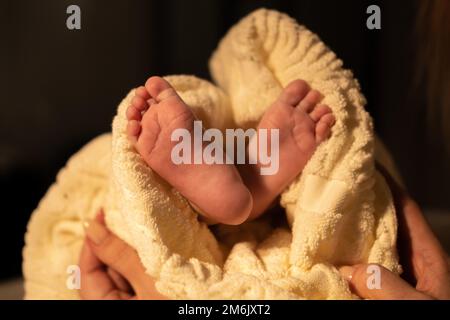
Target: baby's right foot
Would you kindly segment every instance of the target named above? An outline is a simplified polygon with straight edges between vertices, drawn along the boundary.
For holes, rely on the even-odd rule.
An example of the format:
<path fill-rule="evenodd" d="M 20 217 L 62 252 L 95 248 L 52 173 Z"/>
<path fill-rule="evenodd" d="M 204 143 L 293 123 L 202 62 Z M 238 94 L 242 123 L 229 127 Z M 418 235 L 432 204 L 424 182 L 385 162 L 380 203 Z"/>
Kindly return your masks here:
<path fill-rule="evenodd" d="M 127 111 L 128 125 L 128 135 L 137 150 L 149 166 L 159 175 L 181 193 L 202 214 L 206 216 L 207 220 L 228 224 L 240 224 L 248 218 L 252 207 L 252 200 L 250 192 L 243 183 L 234 165 L 224 164 L 176 164 L 172 161 L 171 154 L 174 147 L 177 143 L 172 141 L 171 136 L 175 129 L 187 129 L 194 138 L 193 127 L 195 117 L 193 113 L 167 81 L 159 77 L 152 77 L 146 82 L 145 87 L 139 87 Z"/>

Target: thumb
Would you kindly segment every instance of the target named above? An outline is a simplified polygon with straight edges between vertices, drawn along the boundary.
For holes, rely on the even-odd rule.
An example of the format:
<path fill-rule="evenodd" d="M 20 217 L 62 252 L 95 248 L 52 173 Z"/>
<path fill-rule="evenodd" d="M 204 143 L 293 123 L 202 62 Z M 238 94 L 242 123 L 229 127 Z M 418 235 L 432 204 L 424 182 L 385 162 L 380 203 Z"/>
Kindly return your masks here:
<path fill-rule="evenodd" d="M 144 298 L 150 297 L 160 299 L 166 298 L 157 291 L 153 280 L 146 272 L 136 251 L 126 243 L 108 230 L 104 222 L 104 216 L 101 212 L 96 218 L 90 222 L 86 230 L 86 234 L 88 239 L 88 243 L 92 251 L 100 261 L 109 267 L 115 270 L 125 278 L 131 285 L 139 298 Z"/>
<path fill-rule="evenodd" d="M 90 222 L 86 230 L 86 234 L 88 239 L 88 243 L 91 249 L 97 258 L 106 265 L 116 270 L 131 282 L 138 275 L 145 272 L 143 267 L 135 250 L 108 230 L 104 223 L 104 219 L 103 214 L 99 214 L 96 218 Z"/>
<path fill-rule="evenodd" d="M 375 264 L 359 264 L 352 266 L 344 266 L 339 269 L 342 276 L 347 280 L 352 291 L 363 299 L 388 300 L 416 300 L 431 299 L 430 297 L 418 291 L 397 275 L 382 266 Z"/>

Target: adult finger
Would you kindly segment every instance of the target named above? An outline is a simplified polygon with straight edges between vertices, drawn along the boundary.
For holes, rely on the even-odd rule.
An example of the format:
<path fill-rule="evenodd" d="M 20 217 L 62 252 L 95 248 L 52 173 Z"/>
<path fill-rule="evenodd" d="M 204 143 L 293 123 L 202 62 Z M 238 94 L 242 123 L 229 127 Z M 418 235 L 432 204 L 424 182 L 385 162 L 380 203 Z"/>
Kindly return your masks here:
<path fill-rule="evenodd" d="M 82 249 L 79 263 L 81 271 L 81 279 L 80 298 L 88 300 L 115 299 L 128 299 L 129 297 L 124 292 L 120 292 L 106 272 L 104 264 L 96 257 L 89 245 L 85 242 Z"/>
<path fill-rule="evenodd" d="M 135 250 L 108 230 L 104 222 L 104 218 L 103 214 L 99 214 L 95 220 L 91 221 L 86 231 L 87 236 L 89 240 L 88 242 L 93 252 L 98 258 L 102 262 L 109 267 L 115 270 L 125 278 L 131 285 L 138 297 L 142 299 L 148 298 L 155 299 L 165 299 L 155 288 L 154 282 L 149 275 L 147 275 L 143 266 Z"/>
<path fill-rule="evenodd" d="M 412 283 L 415 283 L 417 289 L 433 297 L 441 299 L 449 299 L 450 295 L 450 270 L 448 262 L 448 256 L 426 220 L 419 206 L 394 180 L 389 174 L 386 169 L 379 165 L 376 167 L 382 173 L 391 189 L 394 199 L 398 219 L 399 229 L 399 248 L 401 260 L 405 267 L 405 273 L 403 276 Z"/>
<path fill-rule="evenodd" d="M 131 286 L 128 282 L 120 273 L 113 269 L 107 266 L 106 271 L 108 275 L 113 282 L 116 287 L 121 291 L 130 293 L 131 294 L 133 290 Z"/>
<path fill-rule="evenodd" d="M 419 292 L 398 276 L 387 269 L 381 266 L 373 264 L 360 264 L 353 266 L 342 266 L 339 270 L 343 277 L 347 280 L 352 291 L 360 297 L 365 299 L 388 300 L 416 300 L 431 299 L 431 297 Z"/>
<path fill-rule="evenodd" d="M 438 241 L 422 213 L 421 209 L 418 205 L 397 182 L 396 182 L 385 168 L 379 164 L 377 164 L 377 168 L 384 178 L 389 186 L 392 193 L 400 226 L 404 228 L 411 241 L 418 240 L 414 245 L 428 244 L 429 243 L 442 249 Z"/>

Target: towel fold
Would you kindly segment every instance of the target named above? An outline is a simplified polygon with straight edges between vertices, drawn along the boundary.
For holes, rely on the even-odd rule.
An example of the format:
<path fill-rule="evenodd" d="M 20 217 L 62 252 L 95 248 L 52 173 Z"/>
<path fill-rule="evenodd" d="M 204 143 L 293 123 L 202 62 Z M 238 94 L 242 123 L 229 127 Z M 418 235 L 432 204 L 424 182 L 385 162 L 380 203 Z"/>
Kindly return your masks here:
<path fill-rule="evenodd" d="M 359 263 L 378 263 L 395 272 L 400 272 L 396 250 L 397 223 L 392 198 L 383 177 L 374 169 L 375 158 L 392 168 L 389 156 L 375 139 L 370 115 L 363 109 L 366 102 L 351 72 L 342 68 L 342 63 L 316 35 L 287 16 L 275 11 L 260 9 L 241 20 L 222 40 L 210 60 L 210 70 L 216 85 L 192 76 L 171 76 L 166 78 L 206 126 L 222 129 L 255 127 L 265 111 L 289 82 L 295 79 L 303 79 L 324 95 L 323 102 L 331 107 L 336 118 L 330 139 L 320 145 L 300 176 L 282 193 L 280 203 L 286 215 L 286 224 L 275 224 L 272 216 L 268 215 L 258 220 L 238 226 L 208 226 L 201 222 L 183 197 L 149 168 L 130 144 L 126 136 L 126 109 L 133 95 L 133 91 L 121 102 L 113 122 L 112 135 L 104 135 L 94 140 L 71 158 L 33 214 L 28 227 L 23 265 L 27 299 L 79 298 L 78 291 L 67 289 L 67 266 L 77 264 L 84 235 L 81 221 L 92 218 L 99 207 L 105 207 L 107 226 L 136 250 L 149 275 L 156 279 L 156 287 L 162 294 L 175 299 L 348 299 L 355 298 L 337 270 L 338 266 Z"/>

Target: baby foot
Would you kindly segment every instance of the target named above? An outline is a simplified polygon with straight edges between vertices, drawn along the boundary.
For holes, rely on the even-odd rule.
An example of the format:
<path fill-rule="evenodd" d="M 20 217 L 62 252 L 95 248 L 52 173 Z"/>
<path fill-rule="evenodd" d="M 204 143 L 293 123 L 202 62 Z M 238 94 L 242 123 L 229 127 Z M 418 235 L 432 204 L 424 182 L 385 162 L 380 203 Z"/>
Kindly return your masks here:
<path fill-rule="evenodd" d="M 335 119 L 329 107 L 319 103 L 321 96 L 318 91 L 310 89 L 306 82 L 299 79 L 290 83 L 282 92 L 276 102 L 267 110 L 259 124 L 257 129 L 279 129 L 279 170 L 275 175 L 259 176 L 259 170 L 245 170 L 248 174 L 243 174 L 244 180 L 253 195 L 254 207 L 251 214 L 251 218 L 258 217 L 273 201 L 301 172 L 319 144 L 330 136 Z M 268 146 L 272 142 L 268 141 Z"/>
<path fill-rule="evenodd" d="M 171 140 L 172 133 L 177 129 L 187 129 L 193 138 L 194 123 L 195 117 L 193 113 L 167 81 L 159 77 L 150 77 L 144 85 L 136 89 L 135 95 L 127 111 L 128 124 L 127 131 L 130 140 L 148 165 L 160 176 L 181 193 L 197 209 L 209 220 L 229 224 L 240 224 L 248 218 L 252 205 L 251 194 L 243 183 L 235 167 L 228 164 L 175 164 L 171 158 L 172 149 L 178 143 Z"/>
<path fill-rule="evenodd" d="M 280 153 L 280 162 L 286 165 L 280 165 L 280 174 L 295 177 L 301 172 L 319 144 L 328 138 L 331 132 L 331 128 L 334 124 L 335 120 L 334 116 L 328 106 L 322 104 L 318 105 L 321 99 L 321 95 L 318 91 L 310 89 L 306 82 L 301 80 L 297 80 L 290 83 L 283 91 L 276 102 L 267 110 L 259 124 L 257 129 L 279 129 L 280 145 L 279 149 Z"/>

